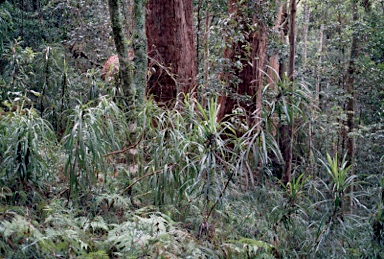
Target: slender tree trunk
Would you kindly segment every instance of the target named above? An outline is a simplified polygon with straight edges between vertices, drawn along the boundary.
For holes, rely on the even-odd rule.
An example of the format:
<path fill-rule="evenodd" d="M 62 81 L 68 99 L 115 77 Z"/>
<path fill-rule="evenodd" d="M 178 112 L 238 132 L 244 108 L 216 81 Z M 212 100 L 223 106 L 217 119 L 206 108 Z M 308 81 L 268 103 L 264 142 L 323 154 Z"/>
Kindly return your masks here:
<path fill-rule="evenodd" d="M 208 89 L 209 85 L 209 65 L 210 67 L 209 60 L 209 55 L 210 57 L 209 49 L 210 29 L 210 24 L 211 20 L 210 13 L 210 5 L 209 3 L 206 12 L 205 22 L 204 41 L 204 83 L 202 91 L 202 103 L 203 107 L 206 107 L 207 99 L 206 93 L 206 89 Z"/>
<path fill-rule="evenodd" d="M 296 4 L 297 6 L 296 0 L 291 0 L 290 5 L 290 25 L 289 40 L 290 50 L 289 61 L 289 65 L 288 76 L 291 82 L 295 81 L 294 80 L 295 64 L 295 40 L 296 34 L 295 30 L 296 24 Z"/>
<path fill-rule="evenodd" d="M 317 53 L 319 58 L 318 59 L 319 68 L 322 68 L 322 63 L 323 47 L 324 29 L 324 25 L 322 24 L 320 25 L 319 38 L 319 45 Z M 317 74 L 316 78 L 315 95 L 315 105 L 321 108 L 320 100 L 321 82 L 321 69 L 319 69 L 316 74 Z"/>
<path fill-rule="evenodd" d="M 269 64 L 267 82 L 271 87 L 274 91 L 277 91 L 276 87 L 276 83 L 279 79 L 280 69 L 279 57 L 279 53 L 276 51 L 269 59 Z M 286 3 L 284 2 L 279 6 L 277 17 L 273 28 L 274 32 L 280 34 L 281 38 L 285 37 L 284 33 L 281 27 L 283 20 L 283 19 L 286 14 Z"/>
<path fill-rule="evenodd" d="M 304 18 L 303 37 L 303 49 L 302 53 L 303 67 L 305 68 L 307 64 L 307 49 L 308 43 L 307 45 L 308 39 L 308 34 L 310 18 L 310 10 L 308 4 L 308 0 L 305 0 L 303 4 L 304 6 Z"/>
<path fill-rule="evenodd" d="M 147 40 L 145 30 L 145 7 L 144 0 L 134 0 L 134 24 L 133 45 L 135 56 L 135 70 L 134 83 L 136 90 L 137 100 L 140 105 L 144 104 L 145 96 L 145 91 L 147 83 L 147 68 L 148 64 L 147 51 Z"/>
<path fill-rule="evenodd" d="M 131 67 L 131 62 L 129 58 L 129 49 L 127 43 L 126 37 L 125 37 L 120 16 L 120 4 L 119 0 L 108 0 L 111 23 L 113 36 L 119 61 L 119 84 L 123 93 L 122 95 L 127 99 L 129 105 L 132 103 L 133 99 L 132 82 Z"/>
<path fill-rule="evenodd" d="M 308 0 L 303 1 L 304 16 L 303 35 L 302 43 L 303 41 L 302 48 L 302 64 L 304 73 L 307 73 L 307 59 L 308 39 L 308 35 L 310 19 L 310 14 L 311 14 L 308 2 Z M 309 167 L 311 171 L 311 175 L 313 176 L 315 175 L 314 170 L 316 161 L 315 161 L 313 149 L 313 142 L 312 123 L 308 123 L 308 137 L 307 141 L 308 145 L 308 151 Z M 306 84 L 306 82 L 304 78 L 303 77 L 302 84 Z M 314 96 L 317 96 L 316 92 Z"/>
<path fill-rule="evenodd" d="M 353 164 L 354 156 L 354 139 L 349 135 L 354 129 L 354 103 L 355 89 L 354 87 L 355 83 L 356 69 L 357 71 L 356 64 L 356 60 L 359 54 L 359 47 L 358 34 L 354 33 L 352 37 L 352 43 L 351 47 L 350 58 L 347 72 L 346 85 L 345 91 L 346 89 L 347 100 L 345 106 L 345 110 L 347 117 L 345 131 L 344 136 L 346 145 L 347 159 L 351 165 Z M 352 5 L 353 18 L 352 16 L 353 21 L 351 22 L 355 23 L 358 21 L 358 17 L 357 4 L 355 0 Z"/>
<path fill-rule="evenodd" d="M 183 95 L 193 91 L 196 86 L 196 52 L 194 39 L 192 0 L 149 0 L 147 4 L 146 29 L 148 44 L 148 55 L 150 59 L 150 68 L 151 73 L 148 84 L 148 93 L 154 95 L 155 100 L 170 106 L 175 100 L 182 101 Z"/>
<path fill-rule="evenodd" d="M 268 75 L 267 78 L 267 83 L 272 91 L 274 91 L 277 95 L 278 91 L 277 83 L 281 80 L 280 75 L 281 70 L 280 63 L 280 57 L 278 51 L 274 52 L 269 59 Z M 279 7 L 276 20 L 273 29 L 275 33 L 278 33 L 282 42 L 285 43 L 285 34 L 284 30 L 282 26 L 285 20 L 287 13 L 287 5 L 284 0 Z M 271 123 L 273 124 L 271 128 L 273 136 L 277 136 L 277 131 L 278 123 L 277 119 L 274 115 Z"/>
<path fill-rule="evenodd" d="M 294 120 L 294 114 L 292 110 L 291 112 L 292 116 L 287 125 L 282 126 L 282 132 L 281 132 L 283 139 L 281 148 L 283 157 L 285 162 L 284 169 L 283 183 L 287 184 L 291 180 L 292 162 L 293 156 Z M 293 88 L 295 67 L 295 44 L 296 8 L 296 4 L 297 6 L 296 0 L 290 0 L 290 20 L 289 41 L 290 51 L 289 56 L 288 77 L 290 81 L 290 88 Z M 288 97 L 287 105 L 291 106 Z"/>
<path fill-rule="evenodd" d="M 197 70 L 199 67 L 200 59 L 200 55 L 199 51 L 200 47 L 200 39 L 201 23 L 202 19 L 201 14 L 202 4 L 202 0 L 198 0 L 197 7 L 197 21 L 196 44 L 196 59 L 197 65 L 196 63 Z M 198 71 L 197 72 L 198 74 Z"/>

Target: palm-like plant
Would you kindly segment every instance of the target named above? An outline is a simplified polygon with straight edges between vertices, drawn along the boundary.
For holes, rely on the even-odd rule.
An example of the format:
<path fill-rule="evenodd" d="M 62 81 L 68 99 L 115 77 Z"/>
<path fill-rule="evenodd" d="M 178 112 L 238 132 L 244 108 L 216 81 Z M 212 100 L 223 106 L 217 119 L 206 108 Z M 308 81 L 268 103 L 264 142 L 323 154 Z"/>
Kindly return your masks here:
<path fill-rule="evenodd" d="M 333 159 L 327 152 L 327 163 L 322 160 L 320 160 L 326 169 L 327 174 L 331 177 L 332 187 L 332 191 L 334 199 L 334 205 L 335 213 L 338 208 L 342 206 L 342 199 L 348 188 L 352 186 L 354 182 L 354 179 L 358 176 L 354 175 L 347 176 L 351 168 L 351 165 L 348 165 L 348 161 L 346 161 L 346 156 L 344 156 L 340 165 L 339 164 L 338 156 L 337 153 Z"/>
<path fill-rule="evenodd" d="M 313 247 L 316 253 L 319 251 L 320 245 L 326 241 L 328 237 L 333 237 L 339 235 L 344 239 L 345 239 L 348 232 L 346 228 L 349 224 L 353 224 L 356 222 L 352 222 L 343 223 L 348 220 L 344 218 L 344 203 L 345 198 L 352 195 L 352 193 L 347 194 L 347 191 L 355 184 L 354 180 L 358 177 L 355 175 L 348 175 L 351 167 L 346 160 L 346 156 L 344 156 L 340 164 L 339 163 L 338 155 L 337 154 L 332 158 L 327 152 L 327 162 L 320 160 L 324 166 L 327 174 L 330 178 L 330 189 L 324 181 L 320 180 L 329 191 L 332 196 L 331 208 L 329 208 L 328 212 L 321 217 L 322 219 L 318 226 L 315 240 Z M 340 222 L 340 233 L 333 232 L 331 228 L 336 221 Z M 327 204 L 327 200 L 316 203 L 320 206 L 321 203 Z"/>
<path fill-rule="evenodd" d="M 78 105 L 73 109 L 73 113 L 69 117 L 70 122 L 67 127 L 67 131 L 62 140 L 65 152 L 67 156 L 65 168 L 65 172 L 69 177 L 71 190 L 78 190 L 79 185 L 84 189 L 92 186 L 97 178 L 98 173 L 107 174 L 104 154 L 105 156 L 109 149 L 121 148 L 121 141 L 125 140 L 124 131 L 128 128 L 125 123 L 124 115 L 114 102 L 104 97 L 102 97 L 97 107 L 90 107 L 86 105 Z"/>
<path fill-rule="evenodd" d="M 37 184 L 42 180 L 47 178 L 50 174 L 49 165 L 51 150 L 55 143 L 55 136 L 51 126 L 47 121 L 39 117 L 34 109 L 20 109 L 19 111 L 10 114 L 1 121 L 2 126 L 0 134 L 1 136 L 0 140 L 3 151 L 2 169 L 0 172 L 5 181 L 16 179 L 22 184 L 29 181 Z"/>

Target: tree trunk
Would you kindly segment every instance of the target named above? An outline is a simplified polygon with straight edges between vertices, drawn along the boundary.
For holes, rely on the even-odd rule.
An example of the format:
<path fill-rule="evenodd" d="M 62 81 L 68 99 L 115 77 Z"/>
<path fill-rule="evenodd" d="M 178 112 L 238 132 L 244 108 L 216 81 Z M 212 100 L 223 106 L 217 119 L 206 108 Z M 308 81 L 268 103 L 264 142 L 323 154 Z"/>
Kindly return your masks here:
<path fill-rule="evenodd" d="M 275 82 L 279 80 L 280 70 L 279 55 L 278 51 L 274 52 L 269 59 L 269 64 L 267 82 L 271 87 L 274 91 L 277 91 L 277 86 Z M 273 28 L 274 32 L 278 34 L 279 35 L 282 40 L 285 36 L 283 29 L 284 28 L 281 28 L 283 21 L 284 23 L 284 18 L 286 14 L 286 4 L 284 1 L 280 6 L 278 10 L 278 12 L 275 23 Z"/>
<path fill-rule="evenodd" d="M 315 95 L 315 105 L 321 108 L 320 98 L 321 84 L 321 73 L 322 63 L 323 49 L 324 29 L 324 25 L 322 24 L 320 25 L 319 40 L 319 45 L 317 54 L 318 54 L 318 65 L 320 69 L 318 69 L 316 78 Z"/>
<path fill-rule="evenodd" d="M 277 49 L 269 59 L 269 65 L 268 70 L 267 83 L 272 91 L 277 94 L 278 90 L 277 83 L 281 80 L 280 75 L 281 72 L 279 51 Z M 279 6 L 278 12 L 275 23 L 273 29 L 275 33 L 279 35 L 279 41 L 280 39 L 284 45 L 285 43 L 285 34 L 284 30 L 282 26 L 286 19 L 287 11 L 287 5 L 285 1 Z M 271 131 L 273 136 L 277 136 L 277 130 L 278 124 L 277 120 L 274 115 L 271 123 L 272 123 Z"/>
<path fill-rule="evenodd" d="M 296 14 L 296 4 L 297 6 L 296 0 L 291 0 L 290 5 L 290 23 L 289 40 L 290 50 L 289 61 L 289 65 L 288 76 L 291 82 L 295 81 L 294 80 L 295 62 L 295 38 Z"/>
<path fill-rule="evenodd" d="M 127 101 L 128 105 L 132 104 L 133 98 L 132 84 L 131 67 L 131 62 L 129 58 L 129 49 L 127 43 L 126 37 L 125 37 L 120 16 L 120 4 L 119 0 L 108 0 L 111 23 L 113 36 L 119 61 L 119 85 L 121 88 L 122 94 Z"/>
<path fill-rule="evenodd" d="M 308 43 L 307 45 L 308 39 L 308 34 L 310 18 L 310 10 L 308 4 L 308 0 L 305 0 L 304 5 L 304 18 L 303 37 L 303 50 L 302 52 L 303 68 L 306 68 L 307 62 L 307 49 Z"/>
<path fill-rule="evenodd" d="M 345 106 L 345 111 L 347 118 L 343 136 L 344 138 L 344 142 L 346 145 L 347 159 L 349 162 L 349 164 L 353 164 L 354 156 L 354 139 L 349 135 L 354 129 L 354 98 L 355 88 L 354 90 L 355 80 L 356 70 L 357 70 L 355 62 L 359 54 L 358 47 L 359 49 L 358 34 L 353 32 L 349 64 L 348 66 L 346 82 L 346 89 L 345 87 L 347 98 Z M 358 21 L 358 13 L 356 1 L 353 1 L 352 5 L 352 13 L 353 11 L 352 17 L 352 22 L 355 23 Z"/>
<path fill-rule="evenodd" d="M 146 25 L 146 29 L 148 44 L 148 55 L 150 59 L 150 71 L 151 73 L 148 84 L 148 92 L 153 95 L 156 101 L 171 106 L 175 100 L 181 101 L 183 98 L 183 94 L 187 94 L 195 89 L 197 83 L 196 78 L 196 50 L 194 44 L 193 13 L 192 4 L 192 0 L 149 0 L 147 4 Z"/>
<path fill-rule="evenodd" d="M 145 32 L 145 9 L 144 0 L 134 0 L 134 24 L 133 45 L 135 56 L 135 70 L 134 83 L 136 91 L 137 101 L 139 105 L 143 105 L 145 98 L 145 91 L 147 83 L 147 68 L 148 64 L 147 53 L 147 40 Z"/>
<path fill-rule="evenodd" d="M 248 112 L 247 120 L 250 125 L 260 123 L 261 103 L 261 98 L 263 83 L 263 74 L 266 52 L 267 30 L 263 20 L 259 19 L 254 15 L 258 10 L 242 12 L 243 6 L 239 5 L 236 0 L 230 0 L 229 12 L 235 19 L 240 18 L 238 22 L 239 27 L 242 20 L 252 19 L 252 24 L 256 26 L 251 30 L 244 32 L 246 42 L 248 43 L 248 46 L 242 42 L 234 42 L 231 48 L 226 48 L 224 55 L 232 64 L 238 61 L 237 55 L 241 57 L 242 67 L 240 71 L 232 66 L 232 69 L 240 82 L 236 85 L 232 82 L 234 78 L 229 73 L 223 74 L 223 79 L 229 83 L 229 89 L 219 97 L 219 103 L 220 105 L 217 117 L 218 121 L 231 112 L 237 102 Z M 248 97 L 249 101 L 241 101 L 237 99 L 239 95 Z M 259 3 L 255 8 L 261 8 Z M 247 24 L 244 28 L 250 28 Z M 245 49 L 249 46 L 249 50 Z"/>
<path fill-rule="evenodd" d="M 283 125 L 281 134 L 282 138 L 281 144 L 281 149 L 284 161 L 285 161 L 284 170 L 284 175 L 282 180 L 284 184 L 290 183 L 292 167 L 293 149 L 294 114 L 292 110 L 292 117 L 289 121 L 287 125 Z M 288 77 L 290 81 L 290 88 L 293 88 L 294 79 L 295 63 L 295 43 L 296 9 L 296 0 L 290 0 L 290 18 L 289 41 L 290 51 L 289 56 Z M 290 102 L 288 97 L 287 101 L 287 105 L 291 106 Z"/>
<path fill-rule="evenodd" d="M 204 53 L 203 57 L 204 61 L 204 82 L 202 91 L 201 102 L 203 107 L 206 107 L 207 103 L 207 99 L 206 92 L 209 86 L 209 65 L 210 67 L 209 60 L 209 55 L 210 57 L 209 49 L 210 29 L 210 24 L 211 20 L 210 13 L 210 5 L 209 3 L 206 12 L 205 21 L 204 42 Z"/>

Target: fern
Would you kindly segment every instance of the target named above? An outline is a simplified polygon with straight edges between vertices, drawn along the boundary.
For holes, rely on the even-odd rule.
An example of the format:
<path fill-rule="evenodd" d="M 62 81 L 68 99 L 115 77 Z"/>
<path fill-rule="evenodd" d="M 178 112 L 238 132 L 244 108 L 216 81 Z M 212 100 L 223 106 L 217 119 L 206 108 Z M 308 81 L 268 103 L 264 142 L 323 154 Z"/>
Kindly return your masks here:
<path fill-rule="evenodd" d="M 244 255 L 242 256 L 248 255 L 248 257 L 251 256 L 256 256 L 257 254 L 257 258 L 261 257 L 262 258 L 275 258 L 271 252 L 275 249 L 272 245 L 259 240 L 252 239 L 246 238 L 242 238 L 238 240 L 228 240 L 226 243 L 222 244 L 223 248 L 227 249 L 227 253 L 230 254 L 234 253 L 240 256 Z"/>

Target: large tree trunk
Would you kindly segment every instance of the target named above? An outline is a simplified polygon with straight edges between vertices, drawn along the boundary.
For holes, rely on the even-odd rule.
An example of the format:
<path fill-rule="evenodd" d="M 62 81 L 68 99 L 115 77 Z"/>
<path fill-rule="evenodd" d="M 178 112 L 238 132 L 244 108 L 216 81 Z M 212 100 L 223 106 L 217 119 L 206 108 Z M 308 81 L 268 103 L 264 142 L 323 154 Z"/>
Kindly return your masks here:
<path fill-rule="evenodd" d="M 164 103 L 170 106 L 176 100 L 183 100 L 183 94 L 191 92 L 196 87 L 196 50 L 194 44 L 193 13 L 192 4 L 192 0 L 149 0 L 147 4 L 146 29 L 148 44 L 148 55 L 150 59 L 150 71 L 151 73 L 148 84 L 148 90 L 158 102 Z"/>
<path fill-rule="evenodd" d="M 132 83 L 131 66 L 131 62 L 129 58 L 129 49 L 127 43 L 126 37 L 125 37 L 120 16 L 120 4 L 119 0 L 108 0 L 110 17 L 111 21 L 112 31 L 118 57 L 119 63 L 119 84 L 123 93 L 123 95 L 128 102 L 126 103 L 131 106 L 133 99 Z"/>
<path fill-rule="evenodd" d="M 259 123 L 261 110 L 261 98 L 263 83 L 263 73 L 266 54 L 266 47 L 267 37 L 266 26 L 262 20 L 257 18 L 255 14 L 259 10 L 254 10 L 254 12 L 242 12 L 243 6 L 239 5 L 236 0 L 230 0 L 229 14 L 236 19 L 239 27 L 242 20 L 252 19 L 254 25 L 257 25 L 251 30 L 244 32 L 245 38 L 247 45 L 242 42 L 234 42 L 231 48 L 226 48 L 224 55 L 232 64 L 240 60 L 236 57 L 241 56 L 242 68 L 240 71 L 236 68 L 232 68 L 239 81 L 237 85 L 233 84 L 233 79 L 230 73 L 223 74 L 223 80 L 229 83 L 229 89 L 223 92 L 219 98 L 220 105 L 217 117 L 218 121 L 231 112 L 237 101 L 248 113 L 248 123 L 251 124 Z M 238 96 L 248 96 L 249 101 L 239 101 Z M 256 5 L 257 9 L 262 3 Z M 248 25 L 243 28 L 249 28 Z M 245 49 L 249 46 L 249 50 Z"/>

